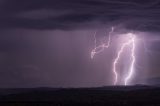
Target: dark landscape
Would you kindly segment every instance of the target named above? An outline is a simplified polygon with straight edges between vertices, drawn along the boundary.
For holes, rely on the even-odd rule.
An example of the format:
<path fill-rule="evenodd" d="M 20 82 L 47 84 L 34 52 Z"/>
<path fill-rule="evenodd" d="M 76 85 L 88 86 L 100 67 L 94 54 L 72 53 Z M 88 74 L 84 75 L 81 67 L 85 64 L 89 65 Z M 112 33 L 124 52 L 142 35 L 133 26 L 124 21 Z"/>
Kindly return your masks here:
<path fill-rule="evenodd" d="M 138 86 L 126 86 L 128 87 L 121 86 L 111 87 L 113 86 L 94 88 L 26 88 L 6 89 L 2 89 L 0 90 L 4 92 L 1 92 L 0 103 L 2 106 L 4 105 L 19 106 L 32 106 L 30 105 L 37 106 L 69 106 L 98 106 L 159 106 L 160 104 L 160 87 L 146 86 L 142 86 L 136 85 Z"/>

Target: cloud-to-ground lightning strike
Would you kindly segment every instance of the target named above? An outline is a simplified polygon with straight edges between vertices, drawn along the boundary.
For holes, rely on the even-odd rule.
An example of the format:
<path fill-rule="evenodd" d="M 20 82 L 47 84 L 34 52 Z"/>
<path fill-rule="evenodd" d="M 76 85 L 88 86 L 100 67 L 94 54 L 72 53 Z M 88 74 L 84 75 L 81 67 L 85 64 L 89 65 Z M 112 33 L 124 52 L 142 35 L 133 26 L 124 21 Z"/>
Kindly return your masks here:
<path fill-rule="evenodd" d="M 117 65 L 123 52 L 125 51 L 123 50 L 127 47 L 131 47 L 131 62 L 129 70 L 126 77 L 124 79 L 124 85 L 128 85 L 128 83 L 132 77 L 134 72 L 134 67 L 136 59 L 135 56 L 135 46 L 136 48 L 135 41 L 136 39 L 134 34 L 132 33 L 128 33 L 126 37 L 128 38 L 127 41 L 123 42 L 120 48 L 114 61 L 113 62 L 113 70 L 112 70 L 115 76 L 114 83 L 114 85 L 117 85 L 119 75 L 118 77 L 117 66 Z M 113 29 L 109 32 L 109 36 L 108 41 L 107 43 L 102 43 L 101 45 L 97 46 L 96 41 L 96 31 L 94 35 L 95 41 L 95 47 L 91 52 L 91 56 L 92 60 L 94 56 L 96 54 L 98 54 L 104 50 L 104 49 L 109 47 L 110 45 L 111 40 L 111 36 L 114 30 L 114 27 L 111 28 Z"/>
<path fill-rule="evenodd" d="M 128 41 L 123 43 L 122 46 L 121 45 L 119 52 L 118 50 L 118 54 L 116 58 L 113 63 L 113 71 L 115 75 L 114 85 L 117 85 L 118 79 L 118 74 L 116 66 L 117 65 L 120 58 L 125 48 L 129 46 L 133 46 L 131 48 L 131 57 L 132 59 L 131 64 L 128 75 L 127 76 L 125 79 L 125 85 L 128 85 L 128 82 L 131 78 L 133 74 L 135 61 L 135 35 L 131 33 L 130 33 L 126 35 L 130 36 L 129 37 Z"/>
<path fill-rule="evenodd" d="M 134 66 L 136 58 L 135 57 L 135 36 L 134 35 L 130 35 L 132 36 L 131 41 L 132 48 L 131 51 L 131 55 L 132 59 L 129 73 L 127 77 L 125 79 L 125 85 L 127 85 L 133 74 L 134 70 Z"/>

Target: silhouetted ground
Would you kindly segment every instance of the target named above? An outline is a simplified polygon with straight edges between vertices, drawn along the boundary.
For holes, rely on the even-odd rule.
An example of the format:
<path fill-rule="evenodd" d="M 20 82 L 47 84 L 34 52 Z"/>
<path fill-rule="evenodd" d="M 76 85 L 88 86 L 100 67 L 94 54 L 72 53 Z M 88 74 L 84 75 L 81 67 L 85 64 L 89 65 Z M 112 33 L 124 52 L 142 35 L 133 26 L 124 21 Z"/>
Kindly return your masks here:
<path fill-rule="evenodd" d="M 0 94 L 0 106 L 51 106 L 160 106 L 160 88 L 158 87 L 144 86 L 135 86 L 125 87 L 121 86 L 113 87 L 109 86 L 111 87 L 91 88 L 69 88 L 65 89 L 61 88 L 61 89 L 48 88 L 44 88 L 14 89 L 1 89 Z"/>

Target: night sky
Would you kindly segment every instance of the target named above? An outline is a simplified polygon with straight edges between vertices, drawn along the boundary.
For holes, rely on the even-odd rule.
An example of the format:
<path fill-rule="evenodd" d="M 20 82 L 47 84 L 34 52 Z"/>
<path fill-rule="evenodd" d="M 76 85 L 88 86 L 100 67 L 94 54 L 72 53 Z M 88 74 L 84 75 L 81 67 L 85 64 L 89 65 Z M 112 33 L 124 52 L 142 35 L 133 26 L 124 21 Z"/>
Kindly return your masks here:
<path fill-rule="evenodd" d="M 113 40 L 111 43 L 111 47 L 104 51 L 102 54 L 96 55 L 94 59 L 90 59 L 90 53 L 94 46 L 94 40 L 93 35 L 96 30 L 97 32 L 97 39 L 100 41 L 105 36 L 107 36 L 112 26 L 114 26 L 115 30 L 113 39 L 118 39 L 121 35 L 123 33 L 134 31 L 138 38 L 144 38 L 145 44 L 138 41 L 136 53 L 137 57 L 136 73 L 133 78 L 133 84 L 149 84 L 147 81 L 154 78 L 160 78 L 160 0 L 0 0 L 0 87 L 91 87 L 112 85 L 113 81 L 112 64 L 114 58 L 116 54 L 116 48 L 118 44 L 118 40 Z"/>

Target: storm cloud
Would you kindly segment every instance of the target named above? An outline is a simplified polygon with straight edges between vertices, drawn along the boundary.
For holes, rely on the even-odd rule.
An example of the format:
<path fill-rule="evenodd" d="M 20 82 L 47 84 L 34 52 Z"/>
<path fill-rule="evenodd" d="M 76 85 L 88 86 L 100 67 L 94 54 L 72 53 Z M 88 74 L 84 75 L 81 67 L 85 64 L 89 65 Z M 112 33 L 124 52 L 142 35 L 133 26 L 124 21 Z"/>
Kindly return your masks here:
<path fill-rule="evenodd" d="M 142 30 L 159 31 L 160 27 L 159 25 L 160 23 L 159 18 L 160 20 L 160 4 L 159 0 L 154 0 L 156 1 L 150 0 L 114 0 L 5 0 L 3 1 L 0 6 L 0 15 L 1 13 L 0 20 L 0 27 L 3 28 L 17 28 L 40 29 L 57 29 L 70 30 L 79 28 L 83 29 L 87 28 L 95 28 L 97 27 L 109 25 L 110 26 L 119 25 L 129 29 Z"/>

